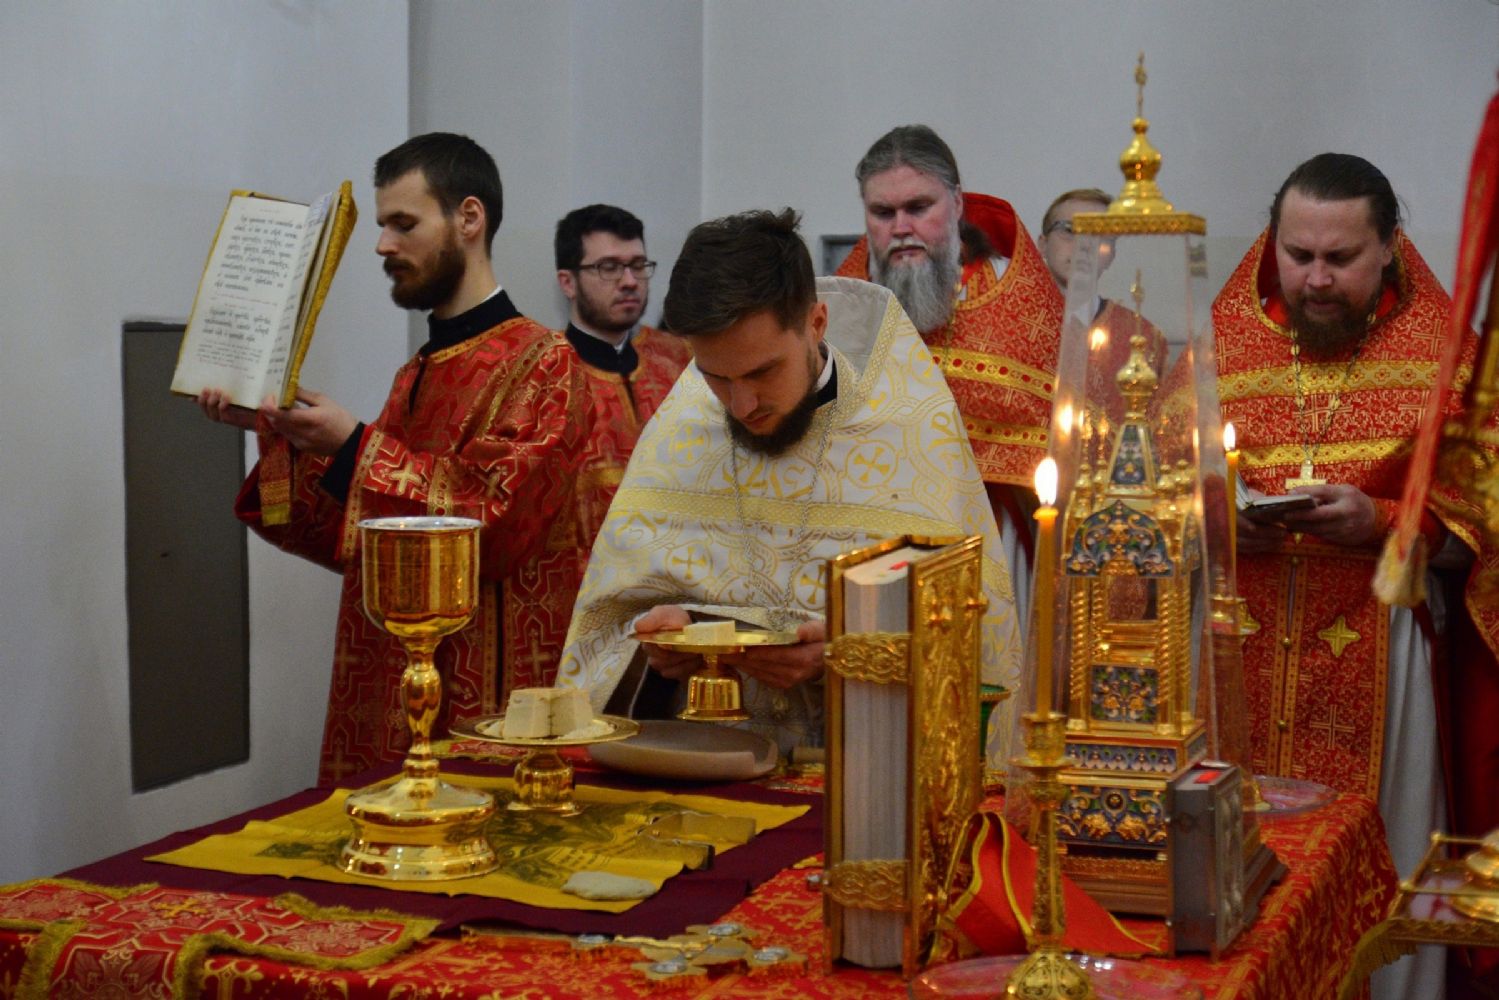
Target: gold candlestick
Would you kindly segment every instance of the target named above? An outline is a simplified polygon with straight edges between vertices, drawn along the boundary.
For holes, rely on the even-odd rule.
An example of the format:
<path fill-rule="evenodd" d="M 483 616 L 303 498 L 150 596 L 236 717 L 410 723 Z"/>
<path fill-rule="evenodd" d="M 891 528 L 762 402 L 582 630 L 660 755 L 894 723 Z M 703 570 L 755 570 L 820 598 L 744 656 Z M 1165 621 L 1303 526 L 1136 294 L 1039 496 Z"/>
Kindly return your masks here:
<path fill-rule="evenodd" d="M 364 608 L 372 622 L 396 636 L 406 651 L 408 662 L 400 682 L 412 740 L 401 778 L 391 785 L 370 787 L 349 795 L 344 806 L 356 830 L 341 852 L 340 867 L 348 873 L 395 881 L 431 881 L 483 874 L 498 864 L 483 829 L 496 810 L 493 798 L 485 792 L 450 785 L 440 779 L 438 764 L 431 751 L 430 736 L 441 702 L 441 681 L 432 657 L 442 637 L 462 628 L 473 616 L 478 598 L 478 521 L 458 518 L 412 517 L 367 520 L 360 523 Z"/>
<path fill-rule="evenodd" d="M 1032 804 L 1031 835 L 1038 854 L 1028 957 L 1009 975 L 1005 996 L 1037 1000 L 1093 1000 L 1095 995 L 1087 974 L 1062 951 L 1065 922 L 1060 865 L 1056 842 L 1056 811 L 1068 792 L 1058 775 L 1070 763 L 1065 753 L 1066 714 L 1053 711 L 1053 636 L 1057 557 L 1055 528 L 1058 473 L 1056 462 L 1048 456 L 1036 467 L 1035 490 L 1041 505 L 1034 516 L 1038 525 L 1034 602 L 1036 609 L 1035 711 L 1022 716 L 1026 755 L 1013 762 L 1031 775 L 1028 789 Z"/>
<path fill-rule="evenodd" d="M 1065 954 L 1061 946 L 1066 927 L 1060 865 L 1056 847 L 1056 810 L 1068 792 L 1058 775 L 1069 763 L 1064 751 L 1067 716 L 1045 708 L 1022 716 L 1027 755 L 1013 762 L 1031 774 L 1029 792 L 1033 806 L 1032 835 L 1038 854 L 1028 957 L 1010 974 L 1004 996 L 1029 1000 L 1095 1000 L 1096 995 L 1086 972 Z M 1050 667 L 1038 664 L 1038 673 Z"/>

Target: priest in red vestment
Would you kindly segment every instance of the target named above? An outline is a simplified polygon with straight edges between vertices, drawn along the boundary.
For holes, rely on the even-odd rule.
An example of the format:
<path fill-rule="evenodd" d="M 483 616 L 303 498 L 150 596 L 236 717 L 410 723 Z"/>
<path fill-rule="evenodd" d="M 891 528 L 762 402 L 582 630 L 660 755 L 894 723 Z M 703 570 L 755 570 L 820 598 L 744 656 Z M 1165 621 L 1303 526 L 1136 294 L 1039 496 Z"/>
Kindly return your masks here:
<path fill-rule="evenodd" d="M 589 410 L 582 367 L 562 336 L 522 316 L 495 280 L 489 251 L 502 214 L 500 174 L 489 154 L 467 137 L 435 132 L 413 138 L 378 159 L 375 170 L 379 254 L 392 281 L 392 299 L 403 308 L 429 310 L 429 341 L 397 373 L 383 412 L 367 425 L 321 394 L 300 391 L 301 406 L 280 411 L 270 399 L 254 414 L 231 410 L 218 392 L 199 398 L 209 417 L 257 428 L 261 457 L 236 502 L 236 514 L 266 540 L 344 575 L 319 780 L 327 784 L 378 762 L 401 760 L 410 741 L 399 681 L 407 659 L 400 644 L 363 614 L 358 522 L 364 518 L 405 515 L 463 516 L 482 520 L 480 607 L 470 625 L 442 642 L 435 653 L 445 692 L 437 733 L 453 718 L 498 711 L 510 686 L 550 682 L 578 583 L 577 532 L 573 487 L 588 428 Z M 288 471 L 289 496 L 273 498 L 261 482 Z"/>
<path fill-rule="evenodd" d="M 653 414 L 691 358 L 686 346 L 679 339 L 640 323 L 649 299 L 649 283 L 657 264 L 646 257 L 643 223 L 632 213 L 613 205 L 593 204 L 570 212 L 558 222 L 553 246 L 559 286 L 571 304 L 566 338 L 584 363 L 593 402 L 594 420 L 578 479 L 577 493 L 582 524 L 581 556 L 585 561 L 622 477 L 643 425 Z"/>
<path fill-rule="evenodd" d="M 891 289 L 920 333 L 955 397 L 999 526 L 1020 622 L 1028 620 L 1031 492 L 1035 467 L 1045 457 L 1064 302 L 1030 236 L 1009 203 L 990 196 L 962 191 L 956 160 L 947 144 L 926 125 L 905 125 L 891 130 L 872 145 L 855 170 L 865 211 L 866 232 L 836 273 L 873 281 Z"/>
<path fill-rule="evenodd" d="M 1244 657 L 1254 767 L 1262 773 L 1307 779 L 1379 798 L 1399 870 L 1411 872 L 1431 830 L 1445 824 L 1439 725 L 1488 711 L 1491 746 L 1493 708 L 1484 709 L 1459 677 L 1475 670 L 1491 692 L 1499 630 L 1473 626 L 1476 594 L 1463 586 L 1484 536 L 1470 515 L 1479 509 L 1450 495 L 1430 505 L 1424 526 L 1433 567 L 1428 601 L 1413 611 L 1383 606 L 1370 591 L 1377 558 L 1402 492 L 1416 431 L 1434 379 L 1451 302 L 1398 224 L 1398 203 L 1385 175 L 1359 157 L 1323 153 L 1294 170 L 1273 202 L 1270 225 L 1235 271 L 1212 306 L 1222 413 L 1237 429 L 1243 481 L 1253 494 L 1307 493 L 1316 506 L 1266 523 L 1239 517 L 1237 579 L 1250 619 Z M 1477 345 L 1467 332 L 1457 382 L 1442 401 L 1446 414 L 1457 414 Z M 1470 825 L 1474 804 L 1493 795 L 1493 787 L 1453 786 L 1458 826 Z M 1459 654 L 1437 657 L 1437 650 L 1465 636 L 1478 638 Z"/>

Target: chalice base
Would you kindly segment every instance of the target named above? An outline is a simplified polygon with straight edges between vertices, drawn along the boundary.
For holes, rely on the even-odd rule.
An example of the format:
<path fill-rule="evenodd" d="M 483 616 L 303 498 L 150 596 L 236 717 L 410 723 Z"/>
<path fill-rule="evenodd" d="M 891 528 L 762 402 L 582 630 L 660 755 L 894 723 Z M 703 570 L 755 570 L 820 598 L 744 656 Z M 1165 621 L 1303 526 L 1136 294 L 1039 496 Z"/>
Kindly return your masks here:
<path fill-rule="evenodd" d="M 691 721 L 740 721 L 749 719 L 750 715 L 742 706 L 742 688 L 737 677 L 714 672 L 695 674 L 689 678 L 687 705 L 678 715 L 679 719 Z"/>
<path fill-rule="evenodd" d="M 497 859 L 483 831 L 496 810 L 494 799 L 486 792 L 450 785 L 436 778 L 414 778 L 405 776 L 389 786 L 367 788 L 349 795 L 344 807 L 356 830 L 342 850 L 338 866 L 346 873 L 388 881 L 439 881 L 485 874 L 497 867 Z"/>
<path fill-rule="evenodd" d="M 1150 963 L 1068 954 L 1069 958 L 1085 972 L 1093 993 L 1038 993 L 1033 996 L 1078 998 L 1089 996 L 1105 1000 L 1202 1000 L 1202 992 L 1179 972 Z M 909 992 L 911 997 L 951 1000 L 1001 1000 L 1009 996 L 1031 997 L 1027 993 L 1007 994 L 1005 990 L 1010 978 L 1022 964 L 1037 957 L 1033 954 L 984 957 L 932 967 L 911 981 Z"/>

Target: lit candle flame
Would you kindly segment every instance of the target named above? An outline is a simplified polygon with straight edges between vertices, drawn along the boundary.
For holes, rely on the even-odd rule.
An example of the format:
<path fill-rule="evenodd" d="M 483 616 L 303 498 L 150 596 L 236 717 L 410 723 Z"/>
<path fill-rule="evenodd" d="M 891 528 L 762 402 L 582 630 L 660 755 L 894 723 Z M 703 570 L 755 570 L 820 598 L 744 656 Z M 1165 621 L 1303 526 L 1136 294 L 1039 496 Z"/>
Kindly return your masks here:
<path fill-rule="evenodd" d="M 1233 423 L 1231 421 L 1224 423 L 1223 434 L 1223 438 L 1225 451 L 1234 451 L 1236 448 L 1236 433 Z"/>
<path fill-rule="evenodd" d="M 1053 505 L 1057 495 L 1058 473 L 1055 460 L 1048 456 L 1041 461 L 1036 470 L 1034 479 L 1035 485 L 1035 491 L 1042 505 L 1047 506 Z"/>
<path fill-rule="evenodd" d="M 1100 350 L 1107 344 L 1109 339 L 1107 330 L 1100 325 L 1093 328 L 1090 334 L 1090 348 L 1095 351 Z"/>

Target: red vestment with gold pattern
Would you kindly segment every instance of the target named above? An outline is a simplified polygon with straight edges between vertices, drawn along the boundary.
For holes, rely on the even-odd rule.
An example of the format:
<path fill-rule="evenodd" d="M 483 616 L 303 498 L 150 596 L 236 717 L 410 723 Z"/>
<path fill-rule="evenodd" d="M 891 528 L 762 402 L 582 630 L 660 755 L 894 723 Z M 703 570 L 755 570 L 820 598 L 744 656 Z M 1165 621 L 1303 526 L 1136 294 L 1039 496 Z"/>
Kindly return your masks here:
<path fill-rule="evenodd" d="M 994 483 L 1031 488 L 1036 466 L 1045 456 L 1064 303 L 1048 269 L 1025 228 L 1007 202 L 987 195 L 964 193 L 964 219 L 986 235 L 996 255 L 1010 259 L 1001 276 L 988 259 L 969 263 L 948 327 L 921 334 L 956 399 L 982 476 L 995 500 Z M 869 280 L 867 236 L 860 239 L 838 270 L 838 275 Z"/>
<path fill-rule="evenodd" d="M 1236 424 L 1244 484 L 1270 495 L 1287 493 L 1287 478 L 1299 478 L 1309 445 L 1316 478 L 1357 486 L 1375 502 L 1381 534 L 1390 526 L 1403 486 L 1414 438 L 1435 376 L 1450 300 L 1406 236 L 1395 238 L 1398 281 L 1387 287 L 1361 350 L 1351 344 L 1329 358 L 1300 359 L 1304 415 L 1297 415 L 1297 382 L 1276 272 L 1273 242 L 1266 232 L 1239 265 L 1212 306 L 1219 394 L 1224 418 Z M 1252 764 L 1257 772 L 1312 780 L 1378 798 L 1384 757 L 1390 612 L 1370 590 L 1379 549 L 1328 545 L 1309 535 L 1292 535 L 1280 552 L 1238 555 L 1237 580 L 1255 631 L 1245 639 L 1244 654 Z M 1471 527 L 1433 504 L 1432 535 L 1441 534 L 1436 518 L 1477 551 L 1481 541 Z M 1477 343 L 1470 333 L 1464 347 L 1460 383 L 1470 375 Z M 1459 411 L 1462 386 L 1458 384 L 1442 404 L 1449 415 Z M 1499 644 L 1499 630 L 1487 628 L 1484 637 L 1491 648 Z M 1430 616 L 1422 607 L 1417 620 L 1430 632 Z"/>
<path fill-rule="evenodd" d="M 1092 330 L 1103 329 L 1107 335 L 1107 341 L 1096 363 L 1089 363 L 1086 396 L 1091 405 L 1096 402 L 1115 424 L 1121 421 L 1127 409 L 1115 375 L 1128 363 L 1132 349 L 1130 340 L 1137 332 L 1144 338 L 1143 355 L 1159 379 L 1165 379 L 1169 344 L 1160 329 L 1130 308 L 1105 298 L 1093 322 Z"/>
<path fill-rule="evenodd" d="M 445 734 L 450 720 L 500 711 L 506 690 L 552 683 L 580 577 L 574 486 L 590 418 L 583 365 L 560 335 L 524 317 L 517 316 L 455 345 L 418 355 L 399 368 L 382 414 L 364 429 L 346 502 L 340 503 L 320 486 L 331 458 L 292 452 L 291 521 L 281 526 L 261 522 L 256 466 L 236 501 L 236 514 L 267 541 L 343 573 L 332 680 L 320 762 L 320 782 L 328 783 L 378 762 L 402 760 L 410 741 L 399 680 L 407 662 L 403 647 L 363 614 L 358 522 L 371 517 L 437 515 L 475 518 L 482 522 L 480 605 L 471 624 L 439 643 L 435 662 L 443 678 L 443 703 L 432 734 Z M 262 453 L 282 439 L 261 436 Z"/>
<path fill-rule="evenodd" d="M 638 361 L 633 371 L 626 375 L 585 364 L 584 369 L 588 378 L 593 407 L 593 425 L 578 478 L 577 489 L 583 535 L 581 548 L 585 560 L 620 482 L 643 425 L 650 419 L 692 357 L 681 339 L 642 324 L 631 339 Z"/>

